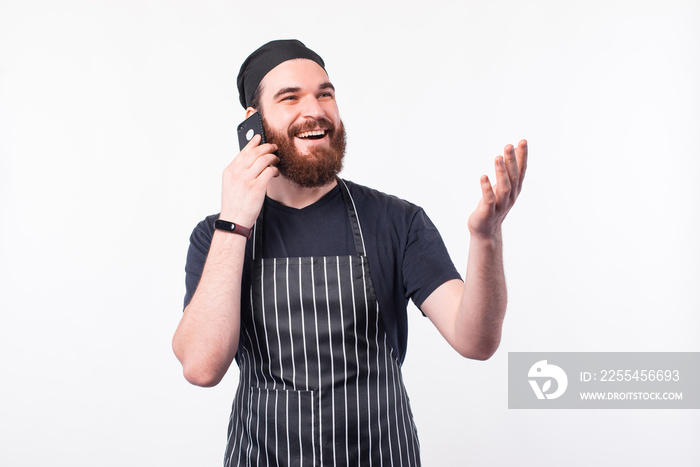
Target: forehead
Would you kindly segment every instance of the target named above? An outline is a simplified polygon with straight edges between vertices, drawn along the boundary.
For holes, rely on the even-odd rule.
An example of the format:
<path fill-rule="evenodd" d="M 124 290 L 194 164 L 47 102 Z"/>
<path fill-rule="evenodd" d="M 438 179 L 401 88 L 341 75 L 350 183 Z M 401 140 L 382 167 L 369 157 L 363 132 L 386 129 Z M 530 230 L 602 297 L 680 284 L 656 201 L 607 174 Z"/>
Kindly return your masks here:
<path fill-rule="evenodd" d="M 265 75 L 261 83 L 262 89 L 261 99 L 268 99 L 281 89 L 286 88 L 300 88 L 302 91 L 309 90 L 313 91 L 318 89 L 321 85 L 329 81 L 328 77 L 324 69 L 315 62 L 307 59 L 293 59 L 284 62 L 278 65 Z"/>

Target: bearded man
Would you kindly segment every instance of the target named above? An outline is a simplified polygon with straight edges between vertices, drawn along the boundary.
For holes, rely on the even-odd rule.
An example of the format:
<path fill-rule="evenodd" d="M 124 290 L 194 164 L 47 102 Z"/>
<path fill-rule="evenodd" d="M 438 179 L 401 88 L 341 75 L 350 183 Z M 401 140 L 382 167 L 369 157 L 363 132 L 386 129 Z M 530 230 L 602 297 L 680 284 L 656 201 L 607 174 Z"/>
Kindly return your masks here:
<path fill-rule="evenodd" d="M 268 142 L 256 135 L 223 172 L 221 214 L 207 217 L 193 231 L 187 260 L 185 310 L 172 344 L 188 382 L 205 387 L 218 384 L 235 358 L 241 372 L 229 423 L 225 465 L 420 465 L 419 442 L 401 372 L 407 344 L 407 305 L 409 297 L 434 324 L 449 343 L 464 357 L 485 360 L 493 354 L 499 344 L 506 303 L 502 256 L 501 224 L 522 186 L 527 156 L 526 141 L 505 148 L 505 157 L 496 158 L 496 184 L 481 176 L 482 199 L 469 219 L 470 239 L 468 266 L 464 283 L 455 269 L 438 232 L 421 207 L 337 177 L 345 151 L 345 132 L 323 59 L 295 39 L 267 43 L 248 57 L 239 73 L 238 86 L 246 117 L 260 112 Z"/>

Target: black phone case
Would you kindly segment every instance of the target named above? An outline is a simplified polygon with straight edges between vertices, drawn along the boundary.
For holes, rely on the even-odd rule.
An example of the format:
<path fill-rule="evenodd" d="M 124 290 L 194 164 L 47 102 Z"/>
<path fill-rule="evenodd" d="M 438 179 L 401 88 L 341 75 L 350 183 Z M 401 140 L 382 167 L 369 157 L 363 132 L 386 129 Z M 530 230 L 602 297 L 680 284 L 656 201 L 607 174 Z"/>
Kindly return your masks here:
<path fill-rule="evenodd" d="M 255 134 L 260 134 L 262 138 L 260 145 L 266 142 L 266 140 L 262 123 L 262 119 L 259 113 L 255 112 L 238 126 L 238 132 L 239 146 L 241 150 L 245 147 Z"/>

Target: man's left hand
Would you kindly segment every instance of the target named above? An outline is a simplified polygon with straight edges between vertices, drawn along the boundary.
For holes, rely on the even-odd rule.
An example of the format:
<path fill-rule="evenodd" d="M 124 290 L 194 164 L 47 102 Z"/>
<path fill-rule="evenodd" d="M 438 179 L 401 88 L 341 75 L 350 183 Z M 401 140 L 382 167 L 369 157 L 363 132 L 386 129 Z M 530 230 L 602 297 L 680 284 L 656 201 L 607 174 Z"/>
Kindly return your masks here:
<path fill-rule="evenodd" d="M 500 236 L 502 223 L 521 191 L 527 165 L 528 149 L 526 140 L 521 140 L 516 148 L 509 144 L 504 149 L 504 156 L 499 156 L 495 159 L 496 179 L 496 184 L 492 186 L 488 176 L 484 175 L 480 179 L 482 191 L 482 198 L 479 202 L 476 209 L 469 217 L 468 224 L 471 235 L 486 239 Z"/>

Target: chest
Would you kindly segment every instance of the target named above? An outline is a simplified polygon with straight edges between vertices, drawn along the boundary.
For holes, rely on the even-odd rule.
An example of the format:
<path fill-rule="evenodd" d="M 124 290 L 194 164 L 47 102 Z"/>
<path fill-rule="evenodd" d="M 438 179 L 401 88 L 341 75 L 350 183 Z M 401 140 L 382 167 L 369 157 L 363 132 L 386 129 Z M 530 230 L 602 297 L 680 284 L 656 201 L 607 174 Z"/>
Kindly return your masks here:
<path fill-rule="evenodd" d="M 352 229 L 346 207 L 341 196 L 336 196 L 327 203 L 309 210 L 294 210 L 271 203 L 267 203 L 263 214 L 264 218 L 262 236 L 262 258 L 314 257 L 356 255 Z"/>

